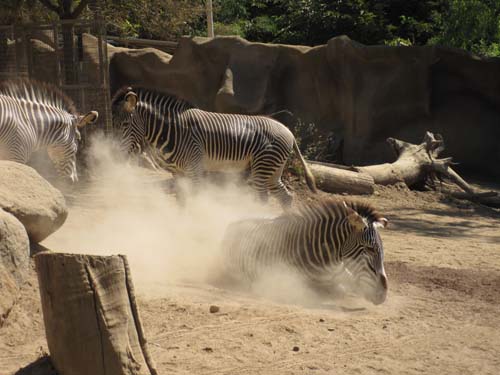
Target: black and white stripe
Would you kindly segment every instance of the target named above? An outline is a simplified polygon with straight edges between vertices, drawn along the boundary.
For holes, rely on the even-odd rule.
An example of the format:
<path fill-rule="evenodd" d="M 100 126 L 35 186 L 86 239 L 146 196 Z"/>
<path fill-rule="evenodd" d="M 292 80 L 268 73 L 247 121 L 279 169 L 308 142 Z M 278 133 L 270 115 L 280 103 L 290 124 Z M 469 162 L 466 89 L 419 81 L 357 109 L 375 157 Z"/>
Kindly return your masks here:
<path fill-rule="evenodd" d="M 115 128 L 120 131 L 124 148 L 129 152 L 142 152 L 153 148 L 155 156 L 161 159 L 159 163 L 196 181 L 206 172 L 232 170 L 237 171 L 250 170 L 250 176 L 256 190 L 265 198 L 269 192 L 274 195 L 286 206 L 290 205 L 292 198 L 281 179 L 285 164 L 293 149 L 297 153 L 304 167 L 307 182 L 312 191 L 316 191 L 314 179 L 301 155 L 293 134 L 282 124 L 268 117 L 208 112 L 193 107 L 185 101 L 171 95 L 142 88 L 127 88 L 119 91 L 113 98 L 113 119 Z"/>
<path fill-rule="evenodd" d="M 7 81 L 0 86 L 0 159 L 26 163 L 33 152 L 41 148 L 47 148 L 48 153 L 56 168 L 61 176 L 70 178 L 74 183 L 77 179 L 76 164 L 76 155 L 80 134 L 78 129 L 96 120 L 98 115 L 95 111 L 90 112 L 84 116 L 79 116 L 76 112 L 72 102 L 56 88 L 48 84 L 23 80 L 17 81 Z"/>
<path fill-rule="evenodd" d="M 374 303 L 379 304 L 385 300 L 387 289 L 387 279 L 383 265 L 384 251 L 378 228 L 386 226 L 387 220 L 379 215 L 371 206 L 361 203 L 325 199 L 272 219 L 246 220 L 231 224 L 226 231 L 222 247 L 222 260 L 227 274 L 238 280 L 248 283 L 256 282 L 263 273 L 278 267 L 285 266 L 300 273 L 311 285 L 323 289 L 334 288 L 340 274 L 348 275 L 350 287 Z"/>

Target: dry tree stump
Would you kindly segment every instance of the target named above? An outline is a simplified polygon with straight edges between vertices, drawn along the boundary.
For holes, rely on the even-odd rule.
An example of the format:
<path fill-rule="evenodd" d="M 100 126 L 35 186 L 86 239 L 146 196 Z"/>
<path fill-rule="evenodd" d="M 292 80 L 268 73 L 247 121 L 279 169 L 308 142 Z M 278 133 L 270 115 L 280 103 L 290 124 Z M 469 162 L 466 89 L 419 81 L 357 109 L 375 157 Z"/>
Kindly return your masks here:
<path fill-rule="evenodd" d="M 47 341 L 53 365 L 61 375 L 156 375 L 157 371 L 149 354 L 136 303 L 134 289 L 126 256 L 96 256 L 45 252 L 35 255 Z"/>

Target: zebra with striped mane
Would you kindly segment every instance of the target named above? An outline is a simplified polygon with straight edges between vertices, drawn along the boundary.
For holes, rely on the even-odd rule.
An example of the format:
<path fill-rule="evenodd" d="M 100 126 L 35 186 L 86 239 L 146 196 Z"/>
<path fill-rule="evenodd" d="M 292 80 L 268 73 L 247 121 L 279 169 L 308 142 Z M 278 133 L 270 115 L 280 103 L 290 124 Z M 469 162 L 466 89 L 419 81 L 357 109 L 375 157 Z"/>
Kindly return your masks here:
<path fill-rule="evenodd" d="M 96 121 L 98 116 L 97 111 L 91 111 L 82 116 L 78 114 L 72 101 L 58 89 L 50 84 L 25 80 L 5 81 L 0 86 L 0 159 L 13 161 L 21 163 L 27 163 L 33 152 L 46 147 L 49 156 L 58 172 L 63 177 L 69 178 L 72 182 L 76 182 L 78 178 L 76 168 L 76 156 L 81 129 L 85 126 Z"/>
<path fill-rule="evenodd" d="M 336 290 L 340 274 L 348 278 L 349 289 L 377 305 L 385 301 L 387 292 L 387 277 L 383 266 L 384 253 L 382 241 L 377 229 L 386 227 L 388 220 L 383 217 L 369 204 L 327 198 L 283 214 L 277 218 L 245 220 L 231 224 L 226 231 L 222 246 L 222 262 L 225 275 L 240 282 L 251 284 L 257 281 L 264 273 L 283 266 L 299 273 L 306 280 L 308 284 L 321 290 Z"/>
<path fill-rule="evenodd" d="M 291 204 L 292 196 L 281 180 L 286 161 L 294 150 L 303 165 L 307 184 L 312 191 L 316 191 L 314 179 L 301 154 L 294 136 L 284 125 L 269 117 L 216 113 L 195 108 L 187 102 L 173 95 L 140 87 L 120 89 L 112 99 L 114 128 L 120 130 L 123 148 L 130 153 L 139 153 L 151 149 L 154 156 L 159 159 L 158 164 L 187 177 L 196 183 L 207 172 L 240 171 L 250 171 L 250 178 L 254 187 L 265 201 L 269 192 L 279 199 L 283 206 L 287 207 Z"/>

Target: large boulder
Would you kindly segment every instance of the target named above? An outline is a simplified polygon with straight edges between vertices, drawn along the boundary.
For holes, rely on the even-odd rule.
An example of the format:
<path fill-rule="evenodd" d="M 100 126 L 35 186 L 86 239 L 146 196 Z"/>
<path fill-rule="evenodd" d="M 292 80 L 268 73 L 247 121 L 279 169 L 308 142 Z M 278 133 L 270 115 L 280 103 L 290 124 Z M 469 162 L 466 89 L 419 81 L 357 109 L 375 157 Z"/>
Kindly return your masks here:
<path fill-rule="evenodd" d="M 15 302 L 21 285 L 28 271 L 29 263 L 29 239 L 23 224 L 12 215 L 0 209 L 0 328 Z"/>
<path fill-rule="evenodd" d="M 68 213 L 64 197 L 61 192 L 44 179 L 32 168 L 23 164 L 7 161 L 0 161 L 0 208 L 14 215 L 25 227 L 29 237 L 32 242 L 40 242 L 58 229 L 65 221 Z"/>

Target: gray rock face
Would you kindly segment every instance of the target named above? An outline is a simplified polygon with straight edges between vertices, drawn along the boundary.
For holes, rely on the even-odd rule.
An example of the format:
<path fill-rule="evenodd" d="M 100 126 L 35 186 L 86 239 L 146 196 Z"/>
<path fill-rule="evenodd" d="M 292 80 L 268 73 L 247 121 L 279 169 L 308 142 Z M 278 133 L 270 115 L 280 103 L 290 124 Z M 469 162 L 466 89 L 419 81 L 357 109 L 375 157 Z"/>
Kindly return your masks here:
<path fill-rule="evenodd" d="M 17 298 L 20 287 L 28 271 L 29 263 L 29 240 L 25 229 L 22 223 L 12 215 L 0 209 L 0 327 L 9 313 Z"/>
<path fill-rule="evenodd" d="M 471 171 L 494 177 L 500 177 L 500 148 L 497 143 L 500 136 L 500 59 L 483 59 L 463 51 L 435 46 L 365 46 L 344 36 L 333 37 L 326 45 L 312 47 L 253 43 L 234 37 L 200 38 L 181 38 L 173 57 L 154 49 L 132 50 L 109 47 L 110 55 L 109 69 L 112 92 L 125 85 L 141 85 L 174 93 L 201 109 L 231 113 L 268 114 L 285 109 L 293 113 L 285 124 L 292 125 L 298 118 L 305 124 L 314 123 L 320 135 L 333 134 L 337 140 L 343 139 L 342 157 L 346 165 L 365 165 L 394 161 L 394 156 L 384 139 L 393 137 L 417 144 L 425 131 L 442 134 L 446 141 L 447 153 L 459 161 L 458 172 Z"/>
<path fill-rule="evenodd" d="M 65 221 L 68 213 L 64 197 L 60 191 L 55 188 L 38 174 L 34 169 L 23 164 L 7 161 L 0 161 L 0 208 L 15 216 L 25 227 L 29 237 L 32 242 L 40 242 L 58 229 Z"/>

